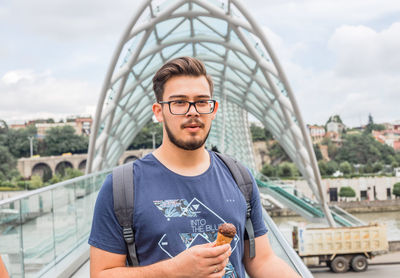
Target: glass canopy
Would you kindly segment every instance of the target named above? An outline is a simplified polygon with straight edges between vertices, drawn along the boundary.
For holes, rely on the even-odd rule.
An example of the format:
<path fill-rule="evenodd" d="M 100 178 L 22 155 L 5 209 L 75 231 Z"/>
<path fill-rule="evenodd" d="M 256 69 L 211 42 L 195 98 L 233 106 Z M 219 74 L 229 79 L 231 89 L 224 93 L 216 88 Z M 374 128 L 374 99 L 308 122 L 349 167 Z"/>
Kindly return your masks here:
<path fill-rule="evenodd" d="M 261 29 L 238 0 L 148 0 L 143 2 L 126 29 L 115 52 L 104 83 L 98 104 L 90 142 L 87 169 L 88 173 L 115 166 L 119 158 L 139 131 L 152 117 L 151 106 L 155 100 L 152 88 L 152 78 L 156 70 L 165 62 L 178 56 L 193 56 L 203 61 L 215 84 L 214 96 L 221 104 L 207 143 L 208 147 L 215 146 L 222 152 L 232 155 L 254 169 L 254 161 L 247 117 L 247 113 L 251 114 L 269 130 L 285 150 L 309 184 L 317 200 L 325 204 L 319 171 L 309 136 L 302 119 L 294 96 L 276 57 Z"/>

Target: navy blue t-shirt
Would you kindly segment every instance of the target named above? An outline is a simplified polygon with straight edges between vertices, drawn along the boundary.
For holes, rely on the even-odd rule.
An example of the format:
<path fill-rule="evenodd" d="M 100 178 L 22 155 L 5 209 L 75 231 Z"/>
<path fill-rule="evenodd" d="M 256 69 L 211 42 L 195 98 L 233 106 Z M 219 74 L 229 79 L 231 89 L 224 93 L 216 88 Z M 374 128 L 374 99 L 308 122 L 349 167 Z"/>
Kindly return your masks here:
<path fill-rule="evenodd" d="M 175 256 L 191 246 L 215 241 L 219 225 L 226 222 L 234 224 L 237 229 L 237 233 L 231 244 L 232 252 L 224 277 L 245 277 L 245 271 L 242 261 L 244 250 L 244 237 L 246 214 L 246 203 L 243 195 L 234 180 L 228 168 L 214 153 L 210 152 L 211 163 L 209 168 L 201 175 L 190 177 L 177 174 L 168 169 L 151 154 L 134 162 L 134 182 L 135 190 L 134 221 L 135 241 L 140 265 L 149 265 Z M 127 250 L 122 233 L 122 229 L 118 222 L 113 210 L 112 175 L 108 175 L 100 191 L 96 202 L 89 244 L 105 251 L 121 254 L 127 254 Z M 255 237 L 263 235 L 267 232 L 262 216 L 262 210 L 257 186 L 253 178 L 252 212 L 251 216 L 254 227 Z"/>

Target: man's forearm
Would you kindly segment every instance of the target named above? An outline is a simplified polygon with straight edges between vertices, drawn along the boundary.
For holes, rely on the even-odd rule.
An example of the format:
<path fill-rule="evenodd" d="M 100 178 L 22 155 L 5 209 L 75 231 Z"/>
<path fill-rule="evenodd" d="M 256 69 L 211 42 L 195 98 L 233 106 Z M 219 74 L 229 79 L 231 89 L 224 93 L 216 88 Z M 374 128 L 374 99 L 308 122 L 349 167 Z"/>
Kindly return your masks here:
<path fill-rule="evenodd" d="M 254 278 L 263 278 L 267 277 L 272 278 L 300 278 L 300 277 L 289 265 L 276 255 L 272 255 L 271 257 L 267 259 L 264 263 L 259 265 L 258 267 L 254 267 L 251 272 L 251 277 Z"/>
<path fill-rule="evenodd" d="M 129 278 L 137 277 L 146 278 L 160 277 L 171 278 L 180 277 L 179 273 L 177 272 L 176 268 L 174 268 L 172 260 L 166 260 L 150 265 L 146 266 L 130 267 L 119 267 L 108 269 L 102 271 L 97 275 L 91 277 L 94 278 Z"/>

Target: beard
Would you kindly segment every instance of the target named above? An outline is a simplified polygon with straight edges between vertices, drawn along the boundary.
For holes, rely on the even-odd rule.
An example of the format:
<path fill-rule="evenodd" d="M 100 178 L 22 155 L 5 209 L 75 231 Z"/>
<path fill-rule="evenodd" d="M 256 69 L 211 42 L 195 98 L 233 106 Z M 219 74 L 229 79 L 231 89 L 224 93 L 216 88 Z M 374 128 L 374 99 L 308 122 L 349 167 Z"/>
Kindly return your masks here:
<path fill-rule="evenodd" d="M 211 125 L 205 137 L 203 138 L 198 139 L 192 138 L 187 141 L 182 140 L 176 137 L 169 128 L 167 123 L 165 121 L 164 123 L 165 127 L 169 140 L 177 147 L 182 149 L 191 151 L 196 150 L 203 146 L 209 135 L 211 129 Z M 183 129 L 185 125 L 193 123 L 199 124 L 202 129 L 205 125 L 196 119 L 193 119 L 181 125 L 182 130 Z"/>

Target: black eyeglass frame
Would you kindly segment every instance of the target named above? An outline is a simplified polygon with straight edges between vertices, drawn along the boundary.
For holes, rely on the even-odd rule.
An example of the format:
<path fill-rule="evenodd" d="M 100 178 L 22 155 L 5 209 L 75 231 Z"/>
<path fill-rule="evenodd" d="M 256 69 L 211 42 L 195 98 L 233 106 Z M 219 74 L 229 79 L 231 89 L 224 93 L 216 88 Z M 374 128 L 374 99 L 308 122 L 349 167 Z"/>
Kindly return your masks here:
<path fill-rule="evenodd" d="M 170 113 L 174 115 L 186 115 L 189 111 L 192 105 L 193 105 L 197 113 L 202 114 L 210 114 L 214 112 L 215 108 L 216 100 L 209 99 L 207 100 L 198 100 L 193 102 L 189 101 L 181 100 L 161 101 L 158 101 L 159 104 L 168 104 Z M 174 102 L 182 102 L 189 103 L 189 106 L 186 112 L 184 113 L 173 113 L 171 109 L 171 103 L 173 103 Z M 211 111 L 206 113 L 202 113 L 197 110 L 196 103 L 204 102 L 205 101 L 213 104 Z"/>

